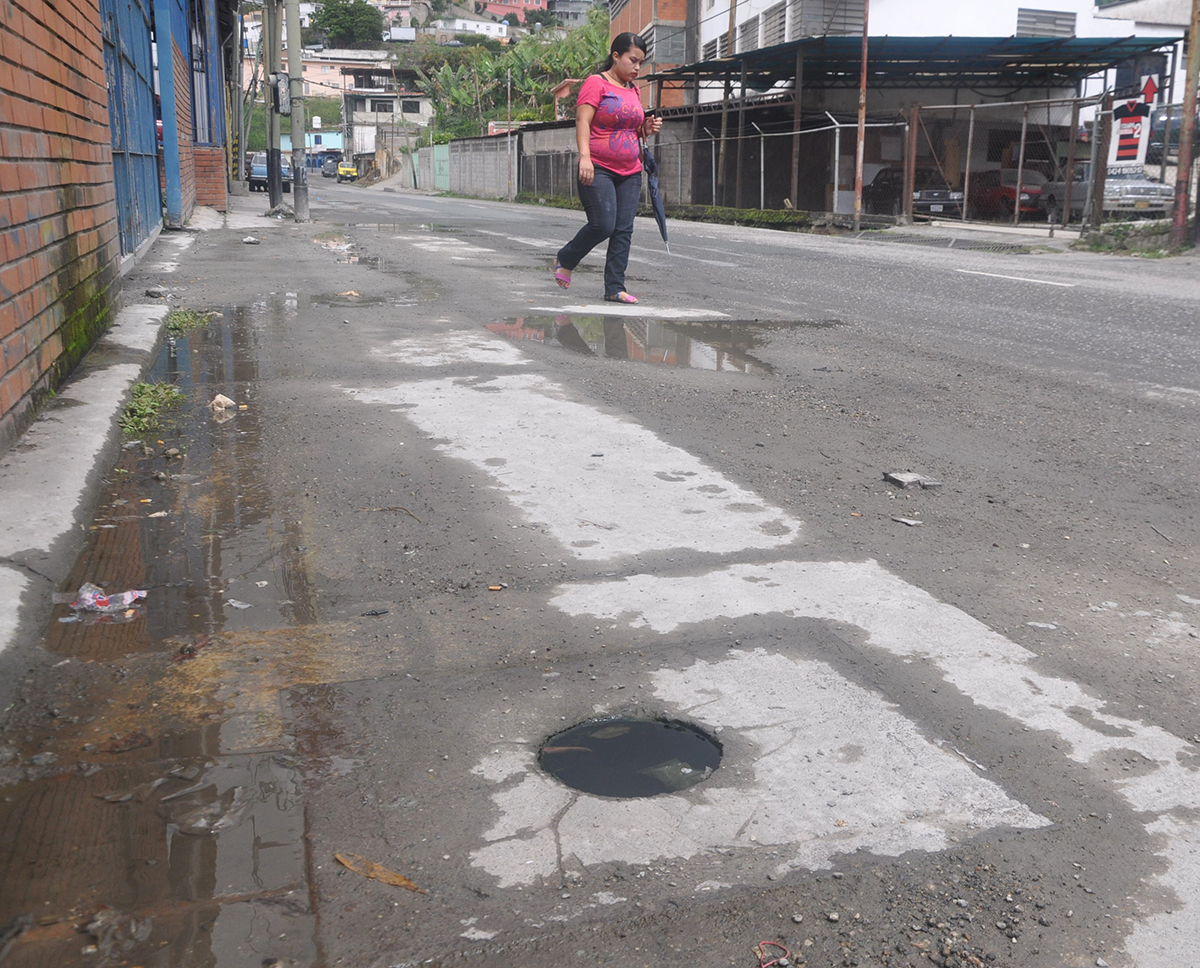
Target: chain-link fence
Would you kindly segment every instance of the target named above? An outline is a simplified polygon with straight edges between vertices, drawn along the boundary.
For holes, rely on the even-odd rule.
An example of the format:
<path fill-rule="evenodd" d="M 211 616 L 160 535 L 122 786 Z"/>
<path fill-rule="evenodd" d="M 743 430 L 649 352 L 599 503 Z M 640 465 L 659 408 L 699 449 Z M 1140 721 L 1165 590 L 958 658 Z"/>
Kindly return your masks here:
<path fill-rule="evenodd" d="M 1172 214 L 1180 112 L 1178 104 L 1155 109 L 1146 137 L 1145 165 L 1108 166 L 1112 121 L 1112 97 L 1100 97 L 956 106 L 927 106 L 914 109 L 911 120 L 908 180 L 913 216 L 925 215 L 939 189 L 948 189 L 954 200 L 951 213 L 961 218 L 1017 223 L 1022 220 L 1039 220 L 1065 226 L 1074 223 L 1095 225 L 1116 218 L 1166 218 Z"/>

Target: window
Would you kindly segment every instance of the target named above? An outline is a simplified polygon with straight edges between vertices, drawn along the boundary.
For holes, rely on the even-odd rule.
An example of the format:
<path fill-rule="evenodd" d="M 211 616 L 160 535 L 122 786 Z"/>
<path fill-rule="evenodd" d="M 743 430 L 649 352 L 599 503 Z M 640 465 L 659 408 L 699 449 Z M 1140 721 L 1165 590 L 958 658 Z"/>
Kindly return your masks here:
<path fill-rule="evenodd" d="M 401 103 L 401 112 L 405 114 L 420 114 L 420 102 L 417 100 L 403 100 Z"/>
<path fill-rule="evenodd" d="M 844 36 L 861 35 L 863 24 L 863 0 L 790 0 L 789 5 L 791 26 L 790 40 L 813 36 Z"/>
<path fill-rule="evenodd" d="M 394 109 L 392 100 L 371 100 L 370 111 L 374 113 L 392 113 Z"/>
<path fill-rule="evenodd" d="M 1016 37 L 1074 38 L 1076 25 L 1076 14 L 1072 12 L 1053 11 L 1024 8 L 1018 8 Z"/>
<path fill-rule="evenodd" d="M 655 30 L 655 60 L 660 63 L 684 64 L 688 60 L 686 44 L 686 29 L 682 26 L 659 24 Z"/>
<path fill-rule="evenodd" d="M 715 39 L 704 44 L 702 48 L 702 60 L 707 61 L 716 60 L 718 52 L 718 40 Z"/>
<path fill-rule="evenodd" d="M 320 134 L 314 134 L 314 145 L 323 145 L 323 136 Z"/>
<path fill-rule="evenodd" d="M 785 30 L 786 26 L 786 2 L 780 2 L 766 10 L 762 16 L 762 47 L 769 47 L 784 43 L 786 38 Z"/>
<path fill-rule="evenodd" d="M 756 50 L 759 45 L 759 17 L 755 16 L 745 21 L 739 25 L 737 33 L 737 52 L 739 53 Z"/>

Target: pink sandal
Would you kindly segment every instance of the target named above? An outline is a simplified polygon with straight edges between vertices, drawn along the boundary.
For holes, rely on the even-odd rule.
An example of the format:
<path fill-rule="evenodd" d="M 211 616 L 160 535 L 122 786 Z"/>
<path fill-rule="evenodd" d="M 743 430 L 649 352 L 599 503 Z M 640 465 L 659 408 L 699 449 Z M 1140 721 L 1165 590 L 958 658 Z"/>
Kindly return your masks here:
<path fill-rule="evenodd" d="M 624 291 L 614 294 L 607 294 L 603 297 L 605 301 L 627 304 L 637 304 L 640 300 Z"/>
<path fill-rule="evenodd" d="M 556 262 L 554 273 L 554 278 L 557 284 L 561 289 L 565 290 L 569 289 L 571 281 L 571 270 L 565 270 L 561 265 Z"/>

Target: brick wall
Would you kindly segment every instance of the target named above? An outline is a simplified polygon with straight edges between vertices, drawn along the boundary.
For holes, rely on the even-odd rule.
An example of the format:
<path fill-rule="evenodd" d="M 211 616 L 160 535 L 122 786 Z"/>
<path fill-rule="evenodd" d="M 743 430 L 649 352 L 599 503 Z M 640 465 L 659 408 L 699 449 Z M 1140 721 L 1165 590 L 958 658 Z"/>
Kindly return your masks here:
<path fill-rule="evenodd" d="M 196 177 L 194 147 L 194 129 L 192 109 L 192 75 L 187 55 L 173 41 L 172 45 L 177 125 L 178 131 L 183 223 L 190 218 L 196 203 Z"/>
<path fill-rule="evenodd" d="M 196 205 L 209 206 L 223 212 L 227 209 L 226 176 L 226 155 L 224 147 L 194 146 L 195 183 Z"/>
<path fill-rule="evenodd" d="M 0 13 L 0 204 L 0 452 L 8 448 L 32 416 L 36 403 L 71 371 L 113 317 L 120 253 L 98 0 L 5 0 Z"/>

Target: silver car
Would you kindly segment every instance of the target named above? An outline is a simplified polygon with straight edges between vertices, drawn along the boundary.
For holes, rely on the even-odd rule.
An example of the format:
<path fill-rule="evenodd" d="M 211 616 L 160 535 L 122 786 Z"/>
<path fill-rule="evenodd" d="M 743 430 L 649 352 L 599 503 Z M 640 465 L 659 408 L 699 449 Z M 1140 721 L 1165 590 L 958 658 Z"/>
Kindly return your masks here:
<path fill-rule="evenodd" d="M 1173 207 L 1175 194 L 1173 186 L 1147 179 L 1142 168 L 1135 166 L 1109 168 L 1105 178 L 1103 210 L 1106 215 L 1125 214 L 1138 217 L 1157 218 L 1165 217 Z M 1071 189 L 1071 216 L 1076 217 L 1081 214 L 1092 185 L 1089 162 L 1076 163 Z M 1040 204 L 1050 221 L 1057 221 L 1061 215 L 1061 209 L 1066 200 L 1066 181 L 1047 182 L 1041 189 Z"/>

